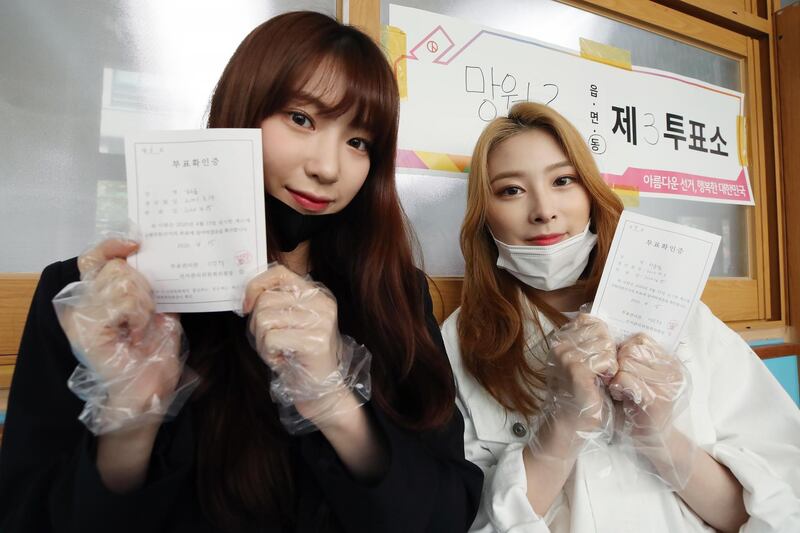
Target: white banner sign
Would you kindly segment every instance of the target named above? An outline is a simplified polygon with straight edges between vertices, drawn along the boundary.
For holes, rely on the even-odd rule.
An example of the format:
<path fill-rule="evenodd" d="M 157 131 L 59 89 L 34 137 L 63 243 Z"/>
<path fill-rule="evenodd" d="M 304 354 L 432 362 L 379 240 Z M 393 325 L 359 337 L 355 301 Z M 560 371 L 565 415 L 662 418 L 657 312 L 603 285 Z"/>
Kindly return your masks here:
<path fill-rule="evenodd" d="M 531 101 L 549 104 L 569 119 L 582 132 L 610 186 L 637 191 L 643 196 L 660 196 L 702 201 L 752 205 L 752 194 L 744 159 L 743 110 L 744 94 L 672 73 L 634 66 L 629 70 L 584 58 L 577 52 L 426 11 L 390 5 L 389 47 L 402 95 L 398 164 L 401 170 L 447 172 L 464 176 L 476 138 L 490 120 L 505 115 L 516 102 Z"/>

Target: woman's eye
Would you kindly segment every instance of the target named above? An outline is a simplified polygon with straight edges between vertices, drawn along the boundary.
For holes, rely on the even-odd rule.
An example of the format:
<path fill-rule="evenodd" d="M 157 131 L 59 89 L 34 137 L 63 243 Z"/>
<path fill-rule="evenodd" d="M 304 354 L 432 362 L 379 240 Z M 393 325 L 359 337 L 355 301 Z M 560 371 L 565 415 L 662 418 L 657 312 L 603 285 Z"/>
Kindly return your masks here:
<path fill-rule="evenodd" d="M 362 138 L 353 138 L 348 141 L 349 145 L 357 150 L 367 152 L 369 149 L 369 142 Z"/>
<path fill-rule="evenodd" d="M 520 187 L 514 186 L 510 186 L 504 188 L 499 191 L 500 195 L 505 196 L 513 196 L 521 194 L 523 191 Z"/>
<path fill-rule="evenodd" d="M 553 183 L 554 185 L 559 186 L 565 186 L 570 184 L 574 182 L 575 180 L 576 179 L 570 176 L 562 176 L 557 178 L 556 178 Z"/>
<path fill-rule="evenodd" d="M 293 111 L 288 113 L 291 120 L 296 124 L 300 126 L 306 128 L 310 128 L 314 126 L 310 118 L 304 113 L 298 112 Z"/>

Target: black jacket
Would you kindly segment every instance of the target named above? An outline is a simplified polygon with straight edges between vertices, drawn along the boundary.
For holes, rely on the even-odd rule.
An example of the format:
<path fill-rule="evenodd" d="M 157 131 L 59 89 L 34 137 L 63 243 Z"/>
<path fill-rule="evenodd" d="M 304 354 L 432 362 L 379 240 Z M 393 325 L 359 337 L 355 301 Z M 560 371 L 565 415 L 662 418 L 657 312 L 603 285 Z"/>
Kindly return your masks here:
<path fill-rule="evenodd" d="M 190 401 L 173 421 L 163 424 L 155 443 L 145 485 L 132 493 L 119 496 L 105 489 L 94 463 L 95 439 L 77 419 L 83 404 L 67 387 L 67 380 L 77 364 L 55 315 L 51 300 L 63 286 L 78 279 L 77 262 L 73 259 L 48 266 L 43 273 L 33 299 L 21 343 L 10 394 L 0 461 L 0 532 L 26 532 L 210 532 L 218 530 L 205 519 L 196 496 L 194 480 L 196 454 L 191 411 L 193 406 Z M 360 484 L 350 476 L 325 438 L 318 432 L 293 438 L 292 448 L 297 496 L 297 532 L 317 532 L 320 508 L 331 510 L 336 528 L 344 532 L 399 533 L 466 531 L 476 514 L 483 474 L 463 457 L 463 420 L 458 411 L 443 430 L 418 435 L 401 429 L 369 402 L 365 407 L 370 410 L 389 443 L 391 463 L 383 479 L 371 485 Z M 428 328 L 446 356 L 429 297 L 426 304 Z M 270 532 L 284 531 L 278 526 L 266 528 Z M 191 331 L 185 331 L 191 343 Z"/>

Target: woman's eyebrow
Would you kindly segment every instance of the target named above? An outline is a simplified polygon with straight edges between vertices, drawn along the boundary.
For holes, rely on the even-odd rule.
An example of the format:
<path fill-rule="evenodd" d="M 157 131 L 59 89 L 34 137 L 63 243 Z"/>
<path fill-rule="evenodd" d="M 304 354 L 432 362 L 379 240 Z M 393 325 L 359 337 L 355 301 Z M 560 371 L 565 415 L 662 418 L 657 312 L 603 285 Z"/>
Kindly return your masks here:
<path fill-rule="evenodd" d="M 550 165 L 545 168 L 546 173 L 556 169 L 564 167 L 571 167 L 573 166 L 571 162 L 567 160 L 563 160 L 565 161 L 558 162 Z"/>
<path fill-rule="evenodd" d="M 508 171 L 501 172 L 490 178 L 490 183 L 494 182 L 501 179 L 513 177 L 517 177 L 522 176 L 523 172 L 516 170 L 510 170 Z"/>
<path fill-rule="evenodd" d="M 310 105 L 315 107 L 317 112 L 321 114 L 330 114 L 335 110 L 336 106 L 327 104 L 322 101 L 319 96 L 302 91 L 297 93 L 294 97 L 289 100 L 289 104 Z"/>

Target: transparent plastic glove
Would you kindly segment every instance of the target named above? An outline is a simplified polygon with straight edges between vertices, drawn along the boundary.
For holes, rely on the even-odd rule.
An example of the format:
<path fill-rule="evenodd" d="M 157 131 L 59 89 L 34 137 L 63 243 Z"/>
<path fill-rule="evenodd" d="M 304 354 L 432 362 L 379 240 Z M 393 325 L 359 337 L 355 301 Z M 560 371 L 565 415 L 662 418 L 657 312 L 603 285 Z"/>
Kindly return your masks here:
<path fill-rule="evenodd" d="M 367 349 L 349 337 L 341 335 L 338 329 L 336 300 L 329 290 L 319 283 L 300 277 L 282 265 L 273 265 L 248 283 L 243 310 L 250 314 L 249 329 L 253 346 L 273 372 L 270 392 L 273 400 L 278 404 L 282 423 L 289 433 L 297 434 L 316 430 L 330 422 L 333 416 L 359 407 L 369 399 L 371 394 L 370 362 L 372 357 Z"/>
<path fill-rule="evenodd" d="M 181 350 L 182 329 L 177 315 L 155 314 L 155 306 L 148 283 L 141 274 L 127 264 L 124 258 L 138 250 L 137 242 L 115 238 L 102 241 L 79 258 L 78 265 L 81 272 L 81 281 L 70 284 L 56 295 L 53 302 L 58 319 L 80 364 L 69 378 L 68 387 L 86 403 L 79 419 L 96 435 L 151 423 L 158 423 L 177 413 L 197 383 L 197 377 L 183 365 L 187 354 Z"/>
<path fill-rule="evenodd" d="M 546 423 L 559 425 L 561 432 L 565 427 L 571 429 L 574 436 L 573 447 L 583 451 L 589 446 L 608 442 L 612 434 L 612 404 L 604 385 L 617 373 L 616 346 L 605 323 L 594 316 L 581 313 L 572 321 L 549 335 L 550 349 L 545 369 L 548 397 L 543 409 Z"/>
<path fill-rule="evenodd" d="M 686 368 L 678 358 L 665 352 L 655 341 L 641 332 L 623 342 L 618 350 L 619 371 L 609 384 L 610 394 L 620 405 L 622 416 L 619 421 L 618 438 L 621 446 L 629 447 L 647 459 L 653 469 L 650 473 L 657 476 L 675 490 L 684 488 L 691 473 L 695 445 L 685 437 L 677 438 L 672 422 L 688 405 L 691 386 L 690 377 Z"/>

